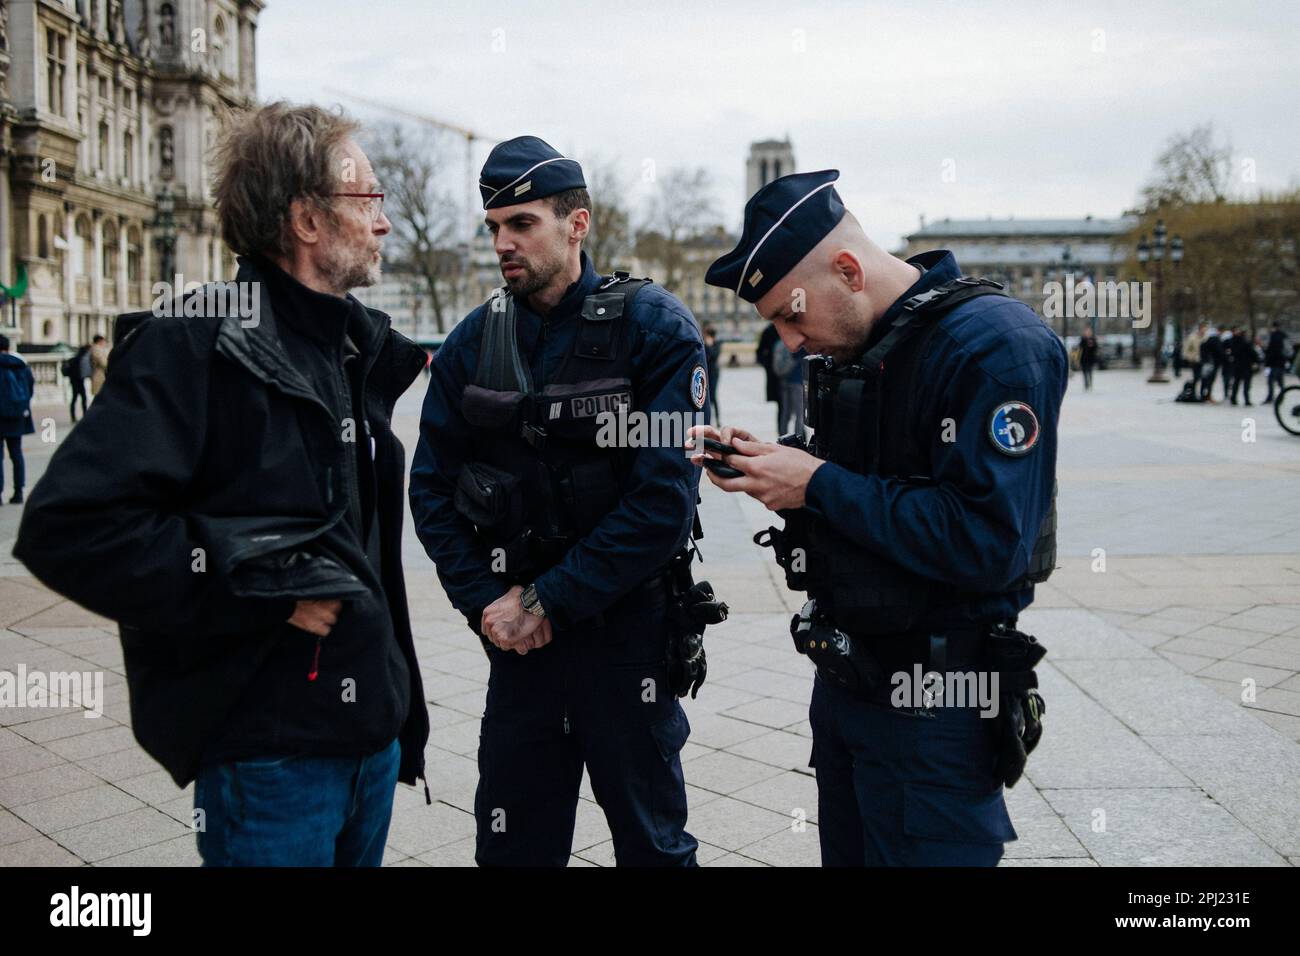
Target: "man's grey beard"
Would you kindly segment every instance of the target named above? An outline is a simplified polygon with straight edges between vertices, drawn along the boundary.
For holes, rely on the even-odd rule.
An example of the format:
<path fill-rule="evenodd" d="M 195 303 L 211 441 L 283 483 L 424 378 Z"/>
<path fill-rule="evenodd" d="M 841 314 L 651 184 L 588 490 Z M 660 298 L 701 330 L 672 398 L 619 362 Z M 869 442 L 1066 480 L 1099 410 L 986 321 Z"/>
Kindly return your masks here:
<path fill-rule="evenodd" d="M 366 250 L 353 259 L 345 259 L 343 251 L 328 252 L 324 270 L 334 290 L 343 296 L 353 289 L 373 286 L 379 282 L 382 274 L 382 259 L 373 260 L 373 250 Z"/>

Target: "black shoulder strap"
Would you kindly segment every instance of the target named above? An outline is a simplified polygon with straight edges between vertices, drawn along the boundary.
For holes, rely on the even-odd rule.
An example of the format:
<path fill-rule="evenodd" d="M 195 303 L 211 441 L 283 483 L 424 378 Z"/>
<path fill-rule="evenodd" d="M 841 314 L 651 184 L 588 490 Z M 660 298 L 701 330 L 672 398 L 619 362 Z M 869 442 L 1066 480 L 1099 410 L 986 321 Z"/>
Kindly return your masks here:
<path fill-rule="evenodd" d="M 503 288 L 498 288 L 488 300 L 483 321 L 478 360 L 474 384 L 487 389 L 532 394 L 534 390 L 530 371 L 519 352 L 516 330 L 516 313 L 514 297 Z"/>
<path fill-rule="evenodd" d="M 862 365 L 868 369 L 877 369 L 885 358 L 903 339 L 907 338 L 920 326 L 936 320 L 961 303 L 982 295 L 1005 295 L 1002 284 L 986 278 L 961 276 L 911 297 L 903 303 L 901 314 L 892 322 L 890 330 L 863 358 Z"/>

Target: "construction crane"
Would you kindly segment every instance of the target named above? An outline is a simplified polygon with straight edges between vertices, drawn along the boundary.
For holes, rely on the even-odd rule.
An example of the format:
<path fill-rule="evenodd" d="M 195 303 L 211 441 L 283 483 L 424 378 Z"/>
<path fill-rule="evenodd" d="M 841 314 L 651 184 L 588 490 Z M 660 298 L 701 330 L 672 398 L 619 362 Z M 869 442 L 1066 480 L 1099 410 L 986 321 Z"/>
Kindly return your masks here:
<path fill-rule="evenodd" d="M 383 112 L 425 125 L 451 132 L 465 139 L 466 232 L 465 237 L 467 254 L 469 256 L 477 226 L 476 208 L 478 198 L 474 173 L 473 146 L 476 141 L 495 145 L 501 141 L 466 128 L 431 116 L 407 110 L 385 102 L 373 100 L 334 88 L 326 87 L 327 92 Z"/>

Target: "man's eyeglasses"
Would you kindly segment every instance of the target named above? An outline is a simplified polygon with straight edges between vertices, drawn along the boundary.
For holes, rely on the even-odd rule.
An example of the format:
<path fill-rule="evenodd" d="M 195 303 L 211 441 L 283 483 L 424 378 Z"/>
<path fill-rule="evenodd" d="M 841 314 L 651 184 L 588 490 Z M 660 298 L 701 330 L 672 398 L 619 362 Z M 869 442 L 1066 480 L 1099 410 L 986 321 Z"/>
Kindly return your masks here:
<path fill-rule="evenodd" d="M 364 198 L 370 200 L 369 207 L 371 214 L 371 219 L 372 223 L 376 222 L 381 215 L 384 202 L 385 194 L 381 192 L 373 193 L 335 192 L 326 194 L 335 197 L 343 197 Z"/>

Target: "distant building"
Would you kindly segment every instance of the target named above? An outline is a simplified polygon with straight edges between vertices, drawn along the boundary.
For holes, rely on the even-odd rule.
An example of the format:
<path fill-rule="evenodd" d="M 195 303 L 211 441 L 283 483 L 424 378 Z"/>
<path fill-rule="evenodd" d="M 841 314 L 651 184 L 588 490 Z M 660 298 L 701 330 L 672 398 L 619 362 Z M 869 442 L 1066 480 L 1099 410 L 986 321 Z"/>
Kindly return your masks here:
<path fill-rule="evenodd" d="M 1101 219 L 1090 216 L 1079 219 L 945 219 L 927 223 L 923 219 L 919 230 L 905 237 L 903 257 L 938 248 L 951 250 L 964 274 L 985 276 L 1004 283 L 1010 292 L 1043 315 L 1044 285 L 1051 281 L 1064 282 L 1067 273 L 1072 273 L 1076 284 L 1088 279 L 1095 283 L 1132 280 L 1139 277 L 1122 274 L 1132 246 L 1131 233 L 1138 223 L 1135 216 Z M 1096 321 L 1097 332 L 1127 332 L 1132 328 L 1130 319 L 1107 318 Z M 1053 323 L 1058 332 L 1069 331 L 1072 335 L 1082 331 L 1082 320 L 1075 318 L 1066 329 L 1060 319 Z"/>
<path fill-rule="evenodd" d="M 746 163 L 746 200 L 754 195 L 759 189 L 778 178 L 796 172 L 796 166 L 792 144 L 787 136 L 784 140 L 765 140 L 751 143 L 749 156 Z"/>

